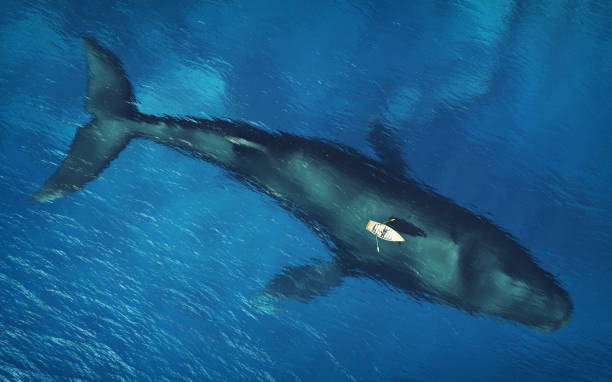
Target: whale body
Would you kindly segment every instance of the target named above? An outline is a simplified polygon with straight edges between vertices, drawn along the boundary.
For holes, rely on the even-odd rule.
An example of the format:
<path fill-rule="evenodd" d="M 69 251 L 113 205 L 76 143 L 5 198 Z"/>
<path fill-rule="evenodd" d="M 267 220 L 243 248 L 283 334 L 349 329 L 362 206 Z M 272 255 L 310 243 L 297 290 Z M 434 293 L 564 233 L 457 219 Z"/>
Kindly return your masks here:
<path fill-rule="evenodd" d="M 558 330 L 570 321 L 573 306 L 568 293 L 551 274 L 541 268 L 527 251 L 513 237 L 486 218 L 473 213 L 403 174 L 401 162 L 394 167 L 368 157 L 351 148 L 325 140 L 307 138 L 285 133 L 272 133 L 239 121 L 216 119 L 182 119 L 144 115 L 137 110 L 131 85 L 118 58 L 93 39 L 84 38 L 89 75 L 86 109 L 94 118 L 79 129 L 62 164 L 33 197 L 37 201 L 51 201 L 79 190 L 99 175 L 132 139 L 147 139 L 220 166 L 244 184 L 270 196 L 304 222 L 323 239 L 333 255 L 331 260 L 322 260 L 296 267 L 287 267 L 267 284 L 261 295 L 271 299 L 287 299 L 307 302 L 318 296 L 326 296 L 334 288 L 341 285 L 345 277 L 367 277 L 381 282 L 418 299 L 451 306 L 472 314 L 485 313 L 544 331 Z M 364 229 L 369 220 L 385 221 L 405 239 L 401 244 L 380 242 L 381 252 L 377 253 L 373 236 Z M 372 137 L 382 130 L 375 127 Z"/>

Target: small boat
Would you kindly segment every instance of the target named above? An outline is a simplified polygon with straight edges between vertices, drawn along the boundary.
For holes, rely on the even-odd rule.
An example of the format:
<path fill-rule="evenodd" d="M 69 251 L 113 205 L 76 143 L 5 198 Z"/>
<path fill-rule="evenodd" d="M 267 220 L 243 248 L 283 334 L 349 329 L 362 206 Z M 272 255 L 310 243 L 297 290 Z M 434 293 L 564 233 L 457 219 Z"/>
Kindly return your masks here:
<path fill-rule="evenodd" d="M 366 226 L 367 230 L 376 236 L 377 250 L 380 253 L 380 249 L 378 243 L 378 237 L 386 241 L 397 242 L 405 242 L 404 238 L 392 228 L 385 224 L 391 222 L 396 219 L 390 219 L 384 223 L 380 223 L 372 220 L 369 220 Z"/>

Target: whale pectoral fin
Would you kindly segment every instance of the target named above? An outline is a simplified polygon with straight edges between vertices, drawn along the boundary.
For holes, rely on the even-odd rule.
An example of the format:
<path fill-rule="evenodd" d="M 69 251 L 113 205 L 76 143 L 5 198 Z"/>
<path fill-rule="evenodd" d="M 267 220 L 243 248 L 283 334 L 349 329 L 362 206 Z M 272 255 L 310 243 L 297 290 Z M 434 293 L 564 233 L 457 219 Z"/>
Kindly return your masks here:
<path fill-rule="evenodd" d="M 288 267 L 270 281 L 263 292 L 264 296 L 279 299 L 289 299 L 307 303 L 317 296 L 326 296 L 331 289 L 342 284 L 342 278 L 346 275 L 337 261 L 324 261 L 320 260 L 316 264 L 294 267 Z"/>
<path fill-rule="evenodd" d="M 370 118 L 368 126 L 367 137 L 368 142 L 375 152 L 377 157 L 384 166 L 391 171 L 402 174 L 409 170 L 409 166 L 405 162 L 402 157 L 402 153 L 401 142 L 398 138 L 395 130 L 384 123 L 378 115 Z"/>

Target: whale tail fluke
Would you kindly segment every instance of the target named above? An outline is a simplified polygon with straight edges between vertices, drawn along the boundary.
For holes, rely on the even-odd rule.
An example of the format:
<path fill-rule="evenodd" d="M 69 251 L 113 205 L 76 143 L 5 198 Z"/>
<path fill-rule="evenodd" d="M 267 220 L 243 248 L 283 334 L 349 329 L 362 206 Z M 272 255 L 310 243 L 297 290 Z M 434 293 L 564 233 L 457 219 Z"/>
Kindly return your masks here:
<path fill-rule="evenodd" d="M 41 189 L 32 196 L 34 200 L 44 202 L 66 196 L 71 192 L 79 190 L 89 181 L 95 179 L 102 170 L 107 167 L 110 163 L 129 142 L 132 137 L 131 129 L 138 114 L 131 85 L 125 74 L 120 61 L 113 53 L 99 45 L 94 39 L 83 37 L 84 41 L 89 72 L 88 90 L 86 109 L 94 117 L 92 121 L 78 130 L 67 154 L 59 168 L 46 182 Z"/>
<path fill-rule="evenodd" d="M 89 73 L 88 90 L 86 110 L 97 118 L 126 118 L 136 113 L 135 98 L 133 94 L 132 87 L 124 71 L 120 60 L 111 52 L 107 49 L 103 47 L 95 40 L 87 37 L 83 37 Z"/>

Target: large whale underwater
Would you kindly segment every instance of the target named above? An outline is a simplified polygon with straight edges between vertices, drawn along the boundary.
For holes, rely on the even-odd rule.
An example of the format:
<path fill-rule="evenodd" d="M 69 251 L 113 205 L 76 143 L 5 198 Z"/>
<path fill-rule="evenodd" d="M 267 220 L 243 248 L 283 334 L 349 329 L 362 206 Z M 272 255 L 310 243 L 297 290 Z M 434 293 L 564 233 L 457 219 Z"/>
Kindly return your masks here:
<path fill-rule="evenodd" d="M 78 130 L 66 156 L 59 168 L 33 196 L 34 200 L 45 202 L 69 195 L 97 177 L 133 139 L 147 139 L 219 166 L 242 183 L 271 197 L 305 223 L 322 238 L 332 253 L 331 260 L 322 260 L 296 267 L 287 267 L 268 283 L 262 295 L 275 301 L 286 299 L 307 302 L 318 296 L 325 296 L 334 288 L 341 285 L 345 277 L 365 277 L 376 280 L 421 300 L 448 305 L 475 315 L 485 314 L 499 317 L 543 331 L 556 330 L 569 323 L 573 308 L 569 295 L 550 273 L 542 269 L 516 240 L 486 218 L 475 214 L 405 175 L 397 152 L 388 144 L 388 155 L 380 144 L 375 147 L 381 161 L 375 161 L 346 146 L 319 139 L 312 139 L 284 133 L 271 133 L 243 122 L 217 119 L 182 119 L 144 115 L 137 110 L 131 85 L 117 57 L 91 38 L 84 38 L 89 75 L 86 109 L 94 118 Z M 405 239 L 401 244 L 380 241 L 380 253 L 376 249 L 375 237 L 364 228 L 369 220 L 383 222 L 392 217 L 396 218 L 391 227 Z M 374 139 L 385 127 L 375 125 L 370 136 Z"/>

